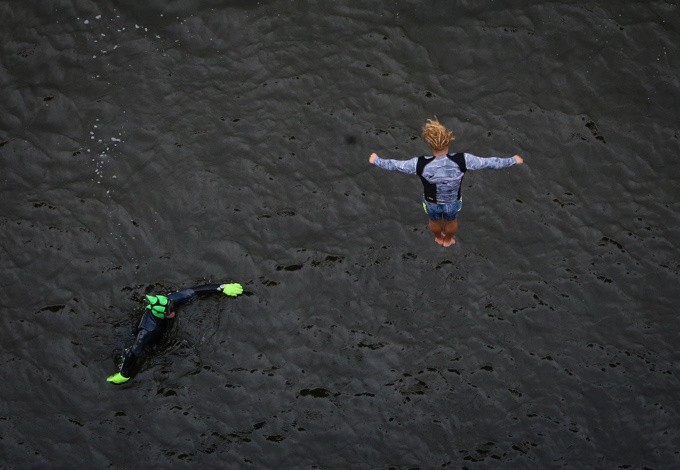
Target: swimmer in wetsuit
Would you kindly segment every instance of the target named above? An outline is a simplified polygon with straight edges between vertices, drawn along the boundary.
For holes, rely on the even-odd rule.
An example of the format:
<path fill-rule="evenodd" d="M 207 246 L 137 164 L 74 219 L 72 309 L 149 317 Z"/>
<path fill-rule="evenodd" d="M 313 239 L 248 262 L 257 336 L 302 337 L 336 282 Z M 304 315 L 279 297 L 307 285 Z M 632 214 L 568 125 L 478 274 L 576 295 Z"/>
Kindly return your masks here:
<path fill-rule="evenodd" d="M 447 248 L 455 243 L 454 236 L 458 229 L 457 213 L 462 209 L 461 186 L 466 170 L 493 169 L 501 169 L 523 164 L 523 158 L 518 155 L 508 158 L 483 158 L 467 153 L 449 154 L 449 145 L 454 139 L 453 134 L 436 119 L 427 121 L 423 129 L 422 136 L 432 149 L 432 155 L 417 157 L 407 160 L 383 159 L 373 152 L 369 158 L 369 162 L 383 169 L 410 174 L 418 174 L 424 187 L 423 207 L 429 218 L 428 226 L 434 235 L 437 243 Z"/>
<path fill-rule="evenodd" d="M 116 384 L 126 383 L 132 377 L 139 359 L 147 347 L 156 343 L 171 326 L 177 312 L 177 308 L 199 296 L 221 292 L 226 295 L 234 297 L 240 295 L 243 291 L 242 285 L 235 283 L 229 284 L 207 284 L 183 290 L 166 295 L 146 295 L 147 304 L 138 328 L 137 335 L 134 343 L 125 353 L 119 372 L 108 377 L 107 381 Z"/>

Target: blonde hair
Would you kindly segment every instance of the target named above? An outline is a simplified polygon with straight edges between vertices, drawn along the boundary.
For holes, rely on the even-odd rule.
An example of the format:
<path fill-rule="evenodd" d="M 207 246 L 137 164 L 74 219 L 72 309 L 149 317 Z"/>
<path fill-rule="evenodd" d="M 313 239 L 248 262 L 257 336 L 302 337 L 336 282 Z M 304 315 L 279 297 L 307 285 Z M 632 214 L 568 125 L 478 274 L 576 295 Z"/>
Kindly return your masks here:
<path fill-rule="evenodd" d="M 424 139 L 434 151 L 440 151 L 446 149 L 454 138 L 452 132 L 442 125 L 436 117 L 433 119 L 428 119 L 427 122 L 423 128 L 422 135 Z"/>

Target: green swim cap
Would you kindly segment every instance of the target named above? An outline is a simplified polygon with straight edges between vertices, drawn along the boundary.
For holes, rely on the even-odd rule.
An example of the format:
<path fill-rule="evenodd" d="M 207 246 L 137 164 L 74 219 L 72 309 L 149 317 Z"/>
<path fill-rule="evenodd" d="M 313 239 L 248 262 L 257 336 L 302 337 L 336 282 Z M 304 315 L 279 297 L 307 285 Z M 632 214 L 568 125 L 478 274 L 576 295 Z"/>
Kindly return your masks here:
<path fill-rule="evenodd" d="M 166 296 L 158 295 L 145 295 L 148 302 L 146 308 L 151 310 L 152 314 L 157 317 L 162 319 L 165 318 L 166 307 L 167 307 L 169 301 Z"/>

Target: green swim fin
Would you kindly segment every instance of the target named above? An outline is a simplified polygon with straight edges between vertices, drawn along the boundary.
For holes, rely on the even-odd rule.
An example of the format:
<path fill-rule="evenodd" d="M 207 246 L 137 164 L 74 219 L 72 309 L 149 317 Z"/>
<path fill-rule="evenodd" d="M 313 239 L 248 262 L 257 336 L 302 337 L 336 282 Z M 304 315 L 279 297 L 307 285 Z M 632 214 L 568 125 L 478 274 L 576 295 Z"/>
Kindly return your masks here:
<path fill-rule="evenodd" d="M 122 376 L 120 373 L 116 373 L 116 374 L 109 376 L 106 380 L 109 382 L 116 384 L 121 384 L 126 382 L 130 380 L 130 378 Z"/>

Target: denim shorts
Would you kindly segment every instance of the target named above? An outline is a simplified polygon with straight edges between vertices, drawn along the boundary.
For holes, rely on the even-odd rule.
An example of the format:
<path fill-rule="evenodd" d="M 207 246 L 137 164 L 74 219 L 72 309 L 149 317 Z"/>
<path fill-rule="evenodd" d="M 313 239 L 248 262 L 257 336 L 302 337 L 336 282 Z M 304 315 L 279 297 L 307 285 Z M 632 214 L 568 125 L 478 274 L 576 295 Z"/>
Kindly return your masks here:
<path fill-rule="evenodd" d="M 427 200 L 423 200 L 423 207 L 428 216 L 432 220 L 439 221 L 442 217 L 447 220 L 451 221 L 456 219 L 458 213 L 462 208 L 462 199 L 461 199 L 452 203 L 445 204 L 428 202 Z"/>

